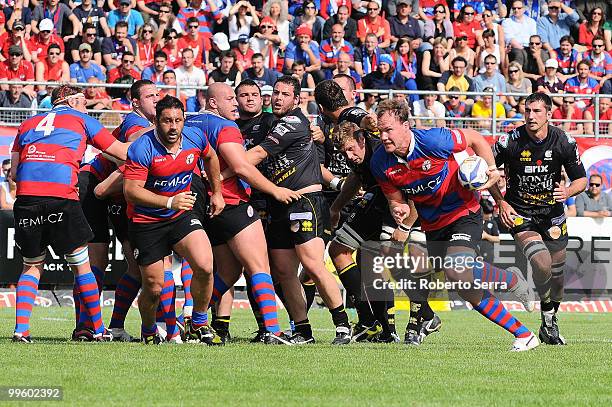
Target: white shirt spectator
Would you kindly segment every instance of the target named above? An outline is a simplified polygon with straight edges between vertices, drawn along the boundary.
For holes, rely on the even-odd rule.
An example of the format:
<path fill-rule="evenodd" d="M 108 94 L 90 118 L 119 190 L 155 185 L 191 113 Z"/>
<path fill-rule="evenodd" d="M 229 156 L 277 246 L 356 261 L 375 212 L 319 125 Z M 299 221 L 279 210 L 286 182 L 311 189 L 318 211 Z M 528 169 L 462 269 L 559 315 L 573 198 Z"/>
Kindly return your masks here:
<path fill-rule="evenodd" d="M 191 68 L 191 72 L 186 71 L 184 67 L 180 66 L 174 70 L 176 75 L 176 81 L 181 87 L 186 86 L 196 86 L 201 87 L 206 85 L 206 76 L 203 70 L 194 66 Z M 188 89 L 180 89 L 187 97 L 191 97 L 196 95 L 196 89 L 192 88 Z"/>
<path fill-rule="evenodd" d="M 535 20 L 527 16 L 523 16 L 521 21 L 517 21 L 514 17 L 510 17 L 503 20 L 502 25 L 504 32 L 506 45 L 510 44 L 513 39 L 520 43 L 524 47 L 529 47 L 529 38 L 533 35 L 537 35 L 537 24 Z"/>
<path fill-rule="evenodd" d="M 428 117 L 432 118 L 431 120 L 425 119 L 420 119 L 420 125 L 423 126 L 432 127 L 437 126 L 436 122 L 432 119 L 444 119 L 446 111 L 444 105 L 436 100 L 430 108 L 425 105 L 425 100 L 421 99 L 413 103 L 413 109 L 414 111 L 413 116 L 418 117 Z"/>

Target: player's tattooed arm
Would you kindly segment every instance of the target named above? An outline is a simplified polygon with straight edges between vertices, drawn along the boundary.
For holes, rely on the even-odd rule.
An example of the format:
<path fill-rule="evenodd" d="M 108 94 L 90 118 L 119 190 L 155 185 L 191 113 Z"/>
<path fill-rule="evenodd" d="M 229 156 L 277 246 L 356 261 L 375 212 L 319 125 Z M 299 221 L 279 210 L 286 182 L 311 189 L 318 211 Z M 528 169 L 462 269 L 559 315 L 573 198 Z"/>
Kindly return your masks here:
<path fill-rule="evenodd" d="M 220 165 L 218 157 L 214 149 L 208 147 L 206 155 L 202 157 L 204 163 L 204 167 L 209 183 L 211 186 L 212 194 L 210 200 L 210 204 L 211 212 L 208 214 L 212 217 L 221 213 L 225 205 L 221 190 L 221 184 Z"/>

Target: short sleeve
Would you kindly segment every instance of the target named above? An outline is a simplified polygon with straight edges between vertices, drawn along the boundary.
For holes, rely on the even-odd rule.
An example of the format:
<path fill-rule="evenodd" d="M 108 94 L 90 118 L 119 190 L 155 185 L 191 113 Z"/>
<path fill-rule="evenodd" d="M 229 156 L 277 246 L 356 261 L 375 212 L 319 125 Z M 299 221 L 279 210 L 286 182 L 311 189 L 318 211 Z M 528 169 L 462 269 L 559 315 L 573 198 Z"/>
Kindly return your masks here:
<path fill-rule="evenodd" d="M 427 153 L 444 159 L 448 158 L 451 154 L 461 152 L 467 149 L 467 140 L 464 134 L 461 130 L 457 129 L 450 130 L 446 128 L 434 128 L 423 133 L 418 139 L 427 149 Z"/>
<path fill-rule="evenodd" d="M 230 126 L 226 126 L 218 133 L 217 143 L 217 147 L 224 143 L 230 143 L 228 142 L 237 143 L 242 145 L 244 144 L 244 140 L 240 131 L 237 127 Z"/>
<path fill-rule="evenodd" d="M 125 164 L 124 177 L 126 179 L 145 181 L 147 180 L 149 167 L 151 163 L 152 156 L 150 147 L 143 137 L 130 145 L 128 149 L 128 156 Z"/>
<path fill-rule="evenodd" d="M 90 143 L 95 147 L 103 151 L 104 151 L 113 144 L 116 140 L 112 133 L 108 130 L 98 121 L 88 116 L 82 115 L 85 122 L 85 129 L 87 138 Z"/>
<path fill-rule="evenodd" d="M 567 135 L 567 140 L 562 143 L 564 156 L 563 166 L 568 176 L 571 181 L 582 178 L 586 177 L 586 172 L 584 166 L 581 161 L 576 141 L 572 137 Z"/>
<path fill-rule="evenodd" d="M 286 149 L 299 139 L 300 135 L 298 129 L 295 124 L 282 121 L 276 124 L 264 140 L 259 145 L 271 156 L 276 156 Z"/>
<path fill-rule="evenodd" d="M 505 163 L 506 159 L 506 150 L 508 145 L 508 141 L 510 137 L 508 134 L 502 134 L 494 145 L 493 148 L 493 152 L 495 159 L 496 166 L 499 167 Z"/>

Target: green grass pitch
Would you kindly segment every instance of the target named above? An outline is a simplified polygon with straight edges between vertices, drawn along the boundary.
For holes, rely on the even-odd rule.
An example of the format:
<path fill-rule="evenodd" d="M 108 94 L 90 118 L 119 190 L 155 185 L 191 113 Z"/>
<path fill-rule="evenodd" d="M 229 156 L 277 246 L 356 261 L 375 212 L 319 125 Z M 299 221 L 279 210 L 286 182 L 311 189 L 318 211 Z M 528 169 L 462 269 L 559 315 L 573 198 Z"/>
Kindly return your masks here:
<path fill-rule="evenodd" d="M 409 348 L 402 344 L 360 344 L 337 347 L 329 345 L 333 335 L 329 312 L 314 308 L 310 314 L 318 344 L 302 347 L 253 345 L 247 342 L 255 325 L 249 311 L 234 311 L 231 330 L 235 340 L 225 347 L 206 347 L 193 344 L 149 346 L 138 344 L 103 343 L 99 344 L 71 343 L 67 339 L 72 330 L 73 310 L 66 308 L 36 308 L 32 320 L 32 335 L 36 343 L 30 345 L 10 343 L 14 321 L 14 309 L 0 309 L 0 386 L 63 386 L 65 405 L 145 406 L 210 405 L 217 406 L 270 405 L 359 406 L 363 405 L 392 406 L 460 405 L 471 406 L 512 405 L 572 406 L 585 405 L 612 405 L 612 314 L 561 314 L 560 329 L 570 344 L 564 347 L 541 346 L 530 352 L 509 353 L 512 337 L 473 311 L 444 312 L 440 314 L 443 321 L 442 331 L 430 337 L 421 348 Z M 540 315 L 516 313 L 531 330 L 537 331 Z M 128 330 L 135 335 L 139 330 L 138 312 L 132 308 L 127 325 Z M 398 313 L 398 331 L 403 332 L 408 313 Z M 105 320 L 109 320 L 111 309 L 104 308 Z M 41 402 L 50 405 L 61 404 L 57 402 Z"/>

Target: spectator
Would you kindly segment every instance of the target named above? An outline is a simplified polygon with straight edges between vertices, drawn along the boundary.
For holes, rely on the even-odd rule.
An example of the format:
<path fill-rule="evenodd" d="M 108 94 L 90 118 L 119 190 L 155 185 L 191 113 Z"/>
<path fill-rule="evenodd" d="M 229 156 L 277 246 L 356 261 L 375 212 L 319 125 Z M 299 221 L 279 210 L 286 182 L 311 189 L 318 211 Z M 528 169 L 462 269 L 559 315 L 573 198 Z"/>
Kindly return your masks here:
<path fill-rule="evenodd" d="M 187 19 L 190 17 L 196 17 L 199 21 L 199 30 L 209 42 L 213 34 L 213 25 L 216 19 L 218 22 L 224 18 L 218 7 L 216 1 L 212 0 L 206 0 L 205 2 L 201 0 L 190 0 L 187 7 L 182 7 L 177 14 L 177 18 L 183 30 L 186 30 L 187 24 Z"/>
<path fill-rule="evenodd" d="M 564 89 L 566 93 L 573 93 L 583 95 L 590 95 L 599 93 L 600 87 L 599 83 L 597 80 L 590 77 L 590 67 L 591 65 L 589 61 L 582 60 L 578 63 L 577 68 L 578 72 L 577 76 L 571 78 L 566 81 Z M 592 101 L 592 98 L 576 98 L 576 104 L 579 109 L 583 109 L 591 105 Z"/>
<path fill-rule="evenodd" d="M 470 5 L 464 5 L 461 9 L 453 25 L 453 30 L 456 37 L 467 37 L 467 47 L 473 50 L 476 50 L 477 40 L 476 35 L 477 31 L 481 30 L 481 26 L 479 22 L 475 20 L 476 10 Z"/>
<path fill-rule="evenodd" d="M 102 66 L 102 53 L 100 43 L 97 39 L 96 29 L 91 23 L 85 23 L 83 26 L 83 31 L 82 36 L 74 39 L 70 42 L 69 51 L 64 55 L 68 63 L 68 55 L 70 55 L 69 61 L 76 62 L 80 60 L 79 50 L 80 44 L 86 43 L 90 45 L 92 50 L 93 55 L 92 60 L 99 65 Z"/>
<path fill-rule="evenodd" d="M 348 7 L 343 5 L 343 6 L 338 7 L 338 12 L 330 18 L 325 21 L 322 34 L 322 38 L 330 38 L 333 25 L 340 24 L 344 27 L 344 39 L 350 43 L 355 47 L 359 46 L 359 41 L 357 37 L 357 24 L 355 20 L 350 17 L 350 12 Z"/>
<path fill-rule="evenodd" d="M 98 6 L 97 2 L 93 0 L 82 0 L 80 5 L 76 6 L 73 10 L 73 13 L 80 22 L 82 26 L 82 32 L 86 31 L 85 25 L 88 24 L 95 28 L 97 36 L 101 38 L 110 37 L 111 33 L 107 20 L 106 15 L 103 8 Z"/>
<path fill-rule="evenodd" d="M 167 61 L 167 65 L 171 68 L 175 68 L 181 65 L 181 55 L 178 46 L 178 42 L 179 40 L 177 32 L 173 29 L 171 29 L 166 35 L 164 39 L 164 44 L 161 51 L 165 52 L 168 58 Z"/>
<path fill-rule="evenodd" d="M 433 85 L 434 89 L 437 89 L 437 84 L 443 72 L 449 71 L 449 63 L 450 59 L 447 50 L 447 46 L 446 39 L 439 37 L 433 41 L 433 49 L 424 51 L 422 55 L 421 68 L 421 75 L 417 77 L 417 82 L 419 82 L 419 89 L 424 89 Z"/>
<path fill-rule="evenodd" d="M 559 120 L 563 120 L 563 122 L 557 121 L 552 123 L 555 125 L 562 128 L 566 133 L 575 135 L 584 133 L 583 128 L 583 123 L 578 121 L 583 121 L 583 111 L 575 106 L 575 98 L 571 96 L 565 96 L 561 107 L 553 111 L 552 119 Z"/>
<path fill-rule="evenodd" d="M 553 55 L 553 50 L 560 47 L 560 40 L 563 36 L 570 35 L 570 30 L 579 20 L 579 16 L 577 12 L 560 1 L 556 0 L 550 0 L 548 3 L 548 15 L 540 17 L 537 22 L 537 34 L 541 37 L 543 44 L 543 48 L 548 51 L 550 55 Z"/>
<path fill-rule="evenodd" d="M 456 87 L 462 92 L 470 92 L 474 90 L 473 81 L 465 74 L 467 65 L 465 58 L 459 56 L 451 60 L 451 70 L 444 72 L 437 84 L 437 89 L 440 91 L 449 91 L 451 88 Z M 461 95 L 459 98 L 469 104 L 473 103 L 472 98 L 468 99 L 465 95 Z M 443 103 L 448 100 L 447 95 L 442 95 L 440 98 Z"/>
<path fill-rule="evenodd" d="M 454 31 L 453 26 L 448 16 L 448 7 L 444 4 L 439 4 L 434 7 L 435 11 L 432 19 L 427 19 L 424 24 L 424 40 L 433 45 L 435 40 L 439 38 L 446 40 L 446 50 L 450 51 L 453 46 Z"/>
<path fill-rule="evenodd" d="M 478 45 L 482 47 L 486 45 L 483 37 L 485 31 L 489 30 L 493 31 L 494 35 L 494 44 L 497 44 L 500 50 L 500 56 L 504 56 L 502 59 L 498 58 L 504 70 L 506 66 L 506 60 L 505 56 L 506 52 L 505 41 L 505 34 L 503 29 L 501 25 L 497 23 L 494 17 L 494 13 L 488 9 L 483 12 L 482 16 L 483 20 L 481 24 L 482 26 L 482 30 L 476 32 Z"/>
<path fill-rule="evenodd" d="M 255 52 L 250 48 L 248 35 L 243 34 L 239 36 L 237 42 L 237 46 L 234 50 L 236 57 L 236 65 L 238 69 L 241 73 L 247 69 L 251 67 L 251 60 Z"/>
<path fill-rule="evenodd" d="M 610 97 L 599 97 L 599 135 L 608 135 L 612 134 L 612 106 Z M 595 108 L 594 104 L 584 111 L 584 119 L 588 121 L 585 124 L 585 134 L 591 135 L 595 134 L 594 130 Z"/>
<path fill-rule="evenodd" d="M 86 105 L 87 109 L 100 110 L 107 109 L 111 109 L 113 102 L 110 96 L 106 92 L 103 87 L 98 87 L 90 86 L 84 88 L 84 93 L 86 101 Z M 88 77 L 87 83 L 95 84 L 100 83 L 99 79 L 95 77 Z"/>
<path fill-rule="evenodd" d="M 29 42 L 25 38 L 25 27 L 21 21 L 16 21 L 13 26 L 12 31 L 3 33 L 0 37 L 0 62 L 8 60 L 9 56 L 9 48 L 14 45 L 20 47 L 22 50 L 25 61 L 31 61 L 31 54 L 29 50 Z"/>
<path fill-rule="evenodd" d="M 50 29 L 53 33 L 60 37 L 63 35 L 63 26 L 67 19 L 72 23 L 72 35 L 63 36 L 64 43 L 76 37 L 82 28 L 79 19 L 75 16 L 70 8 L 66 4 L 58 2 L 60 0 L 50 0 L 42 2 L 34 8 L 32 17 L 31 30 L 32 34 L 38 34 L 41 29 L 39 25 L 43 19 L 49 19 L 53 25 Z"/>
<path fill-rule="evenodd" d="M 269 85 L 264 85 L 266 86 L 261 87 L 262 101 L 262 111 L 265 112 L 272 113 L 271 98 L 273 91 L 273 87 Z"/>
<path fill-rule="evenodd" d="M 390 54 L 381 54 L 378 63 L 377 70 L 367 75 L 363 78 L 364 88 L 369 89 L 392 90 L 400 90 L 404 89 L 404 81 L 401 75 L 397 74 L 394 69 L 394 63 Z"/>
<path fill-rule="evenodd" d="M 493 105 L 493 98 L 490 94 L 486 94 L 481 97 L 481 99 L 473 104 L 470 117 L 486 119 L 485 120 L 481 120 L 472 124 L 473 126 L 481 128 L 482 130 L 491 131 L 492 129 L 492 122 L 490 119 L 495 116 L 498 119 L 502 119 L 506 118 L 505 110 L 502 103 L 496 102 L 494 107 Z M 493 88 L 488 87 L 482 90 L 486 93 L 496 92 Z M 497 129 L 501 127 L 501 121 L 497 119 Z"/>
<path fill-rule="evenodd" d="M 33 106 L 33 99 L 28 96 L 24 91 L 23 84 L 19 83 L 19 79 L 11 79 L 11 84 L 7 86 L 8 90 L 0 91 L 0 108 L 13 108 L 30 109 L 37 106 Z M 2 111 L 0 114 L 0 120 L 5 123 L 10 123 L 15 124 L 23 122 L 28 117 L 32 115 L 32 111 Z"/>
<path fill-rule="evenodd" d="M 306 71 L 312 74 L 316 82 L 318 82 L 324 78 L 324 76 L 320 69 L 321 69 L 320 52 L 319 45 L 314 41 L 312 41 L 312 33 L 309 27 L 305 26 L 301 26 L 296 31 L 295 40 L 290 42 L 285 53 L 285 70 L 291 70 L 293 61 L 298 60 L 303 60 L 306 65 Z"/>
<path fill-rule="evenodd" d="M 56 44 L 51 44 L 48 49 L 46 58 L 36 63 L 35 68 L 35 77 L 37 82 L 69 82 L 70 76 L 69 67 L 67 63 L 61 59 L 61 48 Z M 46 94 L 45 89 L 45 85 L 38 85 L 39 92 L 44 92 L 41 94 Z"/>
<path fill-rule="evenodd" d="M 557 76 L 558 66 L 558 60 L 551 58 L 545 62 L 545 75 L 539 78 L 536 83 L 537 92 L 545 93 L 549 95 L 556 106 L 559 107 L 563 104 L 563 98 L 555 95 L 559 93 L 563 93 L 564 87 L 564 82 Z"/>
<path fill-rule="evenodd" d="M 434 20 L 439 9 L 439 7 L 444 7 L 444 12 L 443 14 L 450 23 L 450 11 L 448 7 L 447 0 L 419 0 L 418 3 L 418 17 L 423 21 L 428 22 L 426 21 Z"/>
<path fill-rule="evenodd" d="M 14 45 L 9 48 L 9 60 L 0 63 L 0 80 L 6 81 L 15 79 L 23 82 L 28 81 L 34 81 L 34 71 L 33 66 L 30 62 L 23 60 L 23 51 L 18 45 Z M 23 88 L 23 92 L 31 99 L 37 98 L 33 85 L 27 85 Z M 9 89 L 8 85 L 1 85 L 1 90 L 7 90 Z"/>
<path fill-rule="evenodd" d="M 550 54 L 546 50 L 542 49 L 542 39 L 537 35 L 530 37 L 529 47 L 521 52 L 517 52 L 520 50 L 513 49 L 513 53 L 515 57 L 515 61 L 522 65 L 524 76 L 532 81 L 534 85 L 539 77 L 545 74 L 544 62 L 550 58 Z"/>
<path fill-rule="evenodd" d="M 140 73 L 134 68 L 135 61 L 135 57 L 133 53 L 129 52 L 125 52 L 122 57 L 121 63 L 118 67 L 113 69 L 109 71 L 107 81 L 109 83 L 114 83 L 117 79 L 122 78 L 126 76 L 131 76 L 135 81 L 140 79 L 141 77 Z"/>
<path fill-rule="evenodd" d="M 176 80 L 181 87 L 190 87 L 182 90 L 187 97 L 195 96 L 196 92 L 195 87 L 202 87 L 206 85 L 206 76 L 203 70 L 194 66 L 194 52 L 189 48 L 187 48 L 182 51 L 182 64 L 175 70 L 176 76 Z"/>
<path fill-rule="evenodd" d="M 305 63 L 300 60 L 294 62 L 292 69 L 292 76 L 299 80 L 302 89 L 314 89 L 315 83 L 312 75 L 305 70 Z M 305 115 L 313 114 L 317 114 L 317 106 L 314 100 L 313 94 L 309 92 L 300 92 L 300 107 Z"/>
<path fill-rule="evenodd" d="M 359 103 L 356 106 L 364 110 L 369 114 L 376 114 L 377 100 L 376 96 L 372 94 L 366 93 L 368 94 L 363 94 L 363 100 Z"/>
<path fill-rule="evenodd" d="M 106 78 L 101 66 L 92 61 L 92 46 L 88 43 L 82 43 L 79 47 L 79 61 L 76 62 L 70 65 L 70 81 L 74 83 L 86 83 L 89 77 L 95 77 L 100 81 L 105 81 Z"/>
<path fill-rule="evenodd" d="M 55 44 L 59 46 L 61 50 L 61 59 L 64 59 L 64 41 L 58 36 L 52 33 L 53 29 L 53 22 L 49 19 L 43 19 L 39 25 L 39 32 L 31 38 L 29 47 L 31 54 L 33 64 L 46 58 L 48 48 L 51 44 Z"/>
<path fill-rule="evenodd" d="M 570 35 L 560 38 L 560 47 L 554 50 L 556 54 L 556 58 L 559 65 L 559 76 L 563 81 L 567 81 L 571 77 L 576 75 L 576 68 L 580 58 L 578 51 L 573 48 L 574 44 L 574 40 Z"/>
<path fill-rule="evenodd" d="M 161 2 L 154 0 L 137 0 L 137 6 L 143 16 L 143 19 L 146 21 L 150 20 L 152 16 L 158 15 L 158 11 L 160 7 Z"/>
<path fill-rule="evenodd" d="M 460 96 L 456 94 L 450 94 L 447 99 L 443 104 L 446 110 L 446 116 L 452 118 L 460 118 L 469 117 L 471 112 L 471 106 L 462 101 Z M 464 123 L 458 120 L 450 120 L 449 123 L 449 127 L 453 128 L 458 127 L 464 127 Z M 460 92 L 460 89 L 457 87 L 453 87 L 448 90 L 451 92 Z"/>
<path fill-rule="evenodd" d="M 269 69 L 265 67 L 264 58 L 262 54 L 257 53 L 252 56 L 251 63 L 253 65 L 244 72 L 244 79 L 250 79 L 254 81 L 261 88 L 267 85 L 273 87 L 275 82 L 281 75 L 278 71 Z"/>
<path fill-rule="evenodd" d="M 513 127 L 517 127 L 524 124 L 525 114 L 526 96 L 518 97 L 517 103 L 515 107 L 513 107 L 509 113 L 509 117 L 512 118 L 512 122 L 516 125 Z"/>
<path fill-rule="evenodd" d="M 241 81 L 241 74 L 235 64 L 236 60 L 235 54 L 231 51 L 225 51 L 222 56 L 222 60 L 220 68 L 215 70 L 209 75 L 208 80 L 209 85 L 216 82 L 223 82 L 228 84 L 233 87 L 237 86 Z"/>
<path fill-rule="evenodd" d="M 229 28 L 229 38 L 230 44 L 236 45 L 240 36 L 244 35 L 248 36 L 250 35 L 251 27 L 255 27 L 259 26 L 260 21 L 255 7 L 245 0 L 241 0 L 236 2 L 229 12 L 228 26 Z"/>
<path fill-rule="evenodd" d="M 532 94 L 532 84 L 530 80 L 525 77 L 523 72 L 522 67 L 519 63 L 515 61 L 510 63 L 508 69 L 508 79 L 506 89 L 507 93 L 515 93 Z M 508 96 L 507 101 L 510 106 L 515 107 L 517 106 L 518 102 L 516 98 L 512 96 Z"/>
<path fill-rule="evenodd" d="M 174 88 L 168 88 L 160 89 L 160 96 L 159 94 L 160 99 L 167 95 L 170 95 L 179 98 L 185 107 L 187 108 L 187 98 L 183 92 L 180 92 L 177 96 L 176 85 L 177 85 L 176 78 L 176 74 L 174 70 L 168 69 L 163 73 L 162 78 L 163 84 L 168 86 L 172 86 Z"/>
<path fill-rule="evenodd" d="M 263 17 L 259 26 L 259 31 L 254 34 L 250 41 L 250 47 L 254 53 L 261 53 L 264 57 L 264 62 L 266 67 L 275 70 L 279 70 L 277 66 L 281 65 L 281 71 L 284 64 L 284 59 L 278 55 L 281 47 L 281 44 L 284 50 L 287 44 L 282 44 L 280 36 L 276 33 L 275 34 L 276 28 L 274 21 L 268 17 Z"/>
<path fill-rule="evenodd" d="M 14 29 L 14 23 L 20 22 L 23 26 L 25 34 L 25 38 L 30 38 L 31 34 L 31 28 L 32 12 L 31 8 L 27 4 L 24 8 L 24 0 L 16 0 L 12 3 L 5 4 L 3 11 L 7 19 L 6 24 L 6 28 L 10 31 Z"/>
<path fill-rule="evenodd" d="M 5 159 L 2 163 L 2 171 L 4 179 L 0 185 L 0 210 L 13 210 L 13 206 L 16 198 L 16 184 L 13 178 L 9 176 L 11 169 L 11 159 Z"/>
<path fill-rule="evenodd" d="M 576 206 L 577 216 L 580 217 L 603 218 L 611 216 L 612 212 L 612 199 L 609 194 L 602 193 L 602 177 L 598 174 L 592 174 L 589 179 L 589 186 L 588 190 L 579 194 L 576 198 Z"/>
<path fill-rule="evenodd" d="M 115 10 L 110 11 L 108 15 L 108 24 L 112 34 L 114 33 L 117 22 L 124 21 L 128 23 L 128 36 L 136 40 L 138 30 L 144 23 L 141 13 L 132 9 L 131 2 L 130 0 L 119 0 L 119 8 Z"/>
<path fill-rule="evenodd" d="M 598 81 L 599 81 L 600 86 L 608 79 L 612 78 L 612 57 L 609 53 L 605 51 L 605 43 L 603 37 L 595 36 L 592 41 L 592 46 L 591 50 L 584 53 L 582 59 L 591 63 L 589 78 L 590 77 Z"/>
<path fill-rule="evenodd" d="M 529 46 L 530 37 L 537 34 L 537 26 L 534 19 L 525 15 L 525 7 L 523 1 L 519 0 L 514 0 L 511 4 L 512 15 L 502 21 L 502 26 L 505 35 L 506 47 L 511 48 L 510 55 L 511 62 L 517 58 L 514 53 L 518 52 L 520 55 L 524 50 L 524 48 Z"/>
<path fill-rule="evenodd" d="M 378 62 L 380 58 L 381 52 L 376 34 L 371 33 L 366 35 L 366 39 L 363 46 L 355 50 L 355 68 L 358 74 L 363 77 L 368 74 L 376 70 Z"/>
<path fill-rule="evenodd" d="M 153 35 L 153 29 L 152 25 L 145 23 L 138 31 L 137 47 L 138 61 L 136 68 L 142 72 L 144 68 L 153 64 L 154 55 L 155 51 L 158 47 L 157 42 L 154 42 Z"/>
<path fill-rule="evenodd" d="M 591 50 L 593 39 L 596 37 L 604 38 L 604 33 L 603 28 L 605 21 L 603 9 L 600 7 L 594 7 L 589 12 L 589 18 L 580 24 L 578 32 L 578 43 L 588 50 Z"/>
<path fill-rule="evenodd" d="M 505 93 L 507 89 L 505 77 L 498 72 L 498 64 L 496 56 L 490 53 L 485 59 L 485 72 L 475 77 L 473 81 L 475 92 L 483 92 L 485 88 L 491 88 L 494 92 L 501 93 Z M 500 95 L 498 101 L 503 104 L 507 101 L 504 95 Z"/>
<path fill-rule="evenodd" d="M 183 34 L 183 28 L 176 15 L 172 14 L 172 4 L 168 2 L 163 2 L 160 6 L 158 15 L 154 16 L 147 21 L 153 26 L 155 34 L 155 40 L 159 42 L 163 37 L 165 32 L 174 29 L 177 34 Z M 205 36 L 209 46 L 210 38 L 210 34 L 208 37 Z"/>
<path fill-rule="evenodd" d="M 114 34 L 110 37 L 104 38 L 101 47 L 103 64 L 109 70 L 120 65 L 122 56 L 126 52 L 130 51 L 133 55 L 137 49 L 136 41 L 128 37 L 128 23 L 124 21 L 118 21 L 114 28 Z"/>
<path fill-rule="evenodd" d="M 205 52 L 210 50 L 210 42 L 206 40 L 205 35 L 199 31 L 199 20 L 195 17 L 189 17 L 187 20 L 187 33 L 179 39 L 177 45 L 179 53 L 185 49 L 190 47 L 193 51 L 195 56 L 194 62 L 194 66 L 200 68 L 213 60 L 211 58 L 207 60 Z M 218 34 L 222 34 L 225 38 L 227 43 L 227 47 L 223 47 L 222 51 L 229 51 L 229 43 L 225 34 L 223 33 L 218 33 L 216 38 L 218 38 Z"/>
<path fill-rule="evenodd" d="M 391 44 L 391 35 L 389 22 L 379 15 L 380 11 L 380 5 L 374 1 L 370 1 L 367 6 L 367 17 L 364 18 L 358 21 L 357 26 L 358 27 L 357 34 L 360 41 L 364 43 L 367 35 L 371 33 L 376 35 L 379 43 L 378 46 L 382 49 L 388 48 Z"/>
<path fill-rule="evenodd" d="M 344 40 L 344 30 L 341 24 L 337 24 L 332 27 L 331 38 L 322 42 L 320 48 L 320 57 L 321 65 L 324 70 L 325 76 L 330 78 L 332 77 L 331 72 L 337 69 L 337 65 L 339 54 L 342 52 L 348 54 L 352 59 L 354 56 L 354 50 L 352 45 Z"/>
<path fill-rule="evenodd" d="M 321 44 L 322 44 L 323 38 L 331 38 L 331 31 L 327 36 L 323 37 L 323 29 L 326 21 L 316 13 L 318 13 L 316 4 L 314 0 L 305 0 L 302 7 L 303 11 L 303 15 L 295 17 L 291 23 L 291 31 L 294 32 L 302 25 L 308 26 L 312 31 L 314 40 Z"/>
<path fill-rule="evenodd" d="M 485 10 L 485 2 L 481 0 L 454 0 L 453 5 L 453 15 L 456 21 L 461 13 L 461 11 L 464 7 L 468 6 L 472 7 L 476 15 L 480 16 Z"/>
<path fill-rule="evenodd" d="M 418 45 L 414 43 L 410 37 L 403 37 L 396 43 L 395 50 L 392 54 L 394 61 L 394 75 L 400 75 L 403 81 L 403 85 L 402 89 L 413 90 L 417 90 L 416 78 L 418 73 L 418 66 L 416 54 L 414 47 Z M 414 103 L 419 98 L 418 94 L 410 94 L 410 104 Z"/>
<path fill-rule="evenodd" d="M 407 0 L 399 0 L 397 3 L 397 15 L 392 17 L 389 19 L 391 38 L 391 42 L 395 43 L 402 37 L 408 37 L 412 38 L 418 43 L 416 47 L 418 49 L 422 44 L 423 33 L 418 21 L 410 15 L 412 11 L 412 4 Z"/>
<path fill-rule="evenodd" d="M 326 79 L 331 79 L 337 75 L 342 74 L 348 76 L 352 78 L 357 89 L 362 89 L 362 80 L 359 74 L 354 70 L 350 68 L 353 62 L 351 56 L 341 51 L 338 56 L 337 68 L 332 71 L 328 71 L 329 75 L 326 76 Z"/>
<path fill-rule="evenodd" d="M 153 64 L 145 68 L 142 72 L 141 79 L 145 79 L 153 81 L 157 85 L 163 85 L 163 74 L 169 69 L 167 65 L 167 54 L 163 51 L 157 51 L 154 53 Z"/>
<path fill-rule="evenodd" d="M 279 36 L 281 40 L 281 43 L 287 45 L 290 41 L 290 37 L 289 33 L 290 25 L 288 18 L 287 2 L 279 0 L 270 0 L 265 3 L 261 14 L 265 17 L 270 17 L 272 20 Z"/>
<path fill-rule="evenodd" d="M 475 52 L 467 44 L 468 37 L 463 33 L 462 33 L 456 37 L 454 44 L 454 48 L 449 51 L 449 57 L 451 61 L 457 57 L 463 57 L 467 63 L 466 72 L 470 77 L 474 71 L 475 57 Z"/>
<path fill-rule="evenodd" d="M 437 101 L 437 95 L 428 93 L 426 93 L 422 99 L 416 101 L 412 104 L 413 108 L 413 115 L 415 118 L 415 125 L 417 128 L 424 127 L 445 127 L 445 108 L 443 104 Z M 428 88 L 422 90 L 426 91 L 434 91 L 433 87 Z M 422 119 L 418 117 L 426 117 L 430 119 Z"/>
<path fill-rule="evenodd" d="M 474 75 L 483 74 L 486 70 L 485 60 L 487 56 L 492 55 L 496 58 L 497 71 L 501 71 L 502 67 L 506 66 L 505 61 L 506 54 L 499 46 L 496 42 L 495 33 L 492 29 L 485 29 L 481 36 L 484 44 L 481 48 L 480 46 L 475 60 Z M 484 14 L 490 15 L 491 12 L 487 10 Z"/>
<path fill-rule="evenodd" d="M 604 82 L 600 89 L 600 93 L 606 95 L 611 95 L 612 93 L 612 79 L 608 79 L 608 80 Z"/>
<path fill-rule="evenodd" d="M 351 15 L 352 9 L 352 1 L 348 0 L 321 0 L 321 6 L 320 13 L 322 17 L 326 20 L 330 18 L 335 14 L 334 10 L 338 10 L 342 7 L 346 7 L 349 15 Z M 367 1 L 362 1 L 359 3 L 367 3 Z"/>

